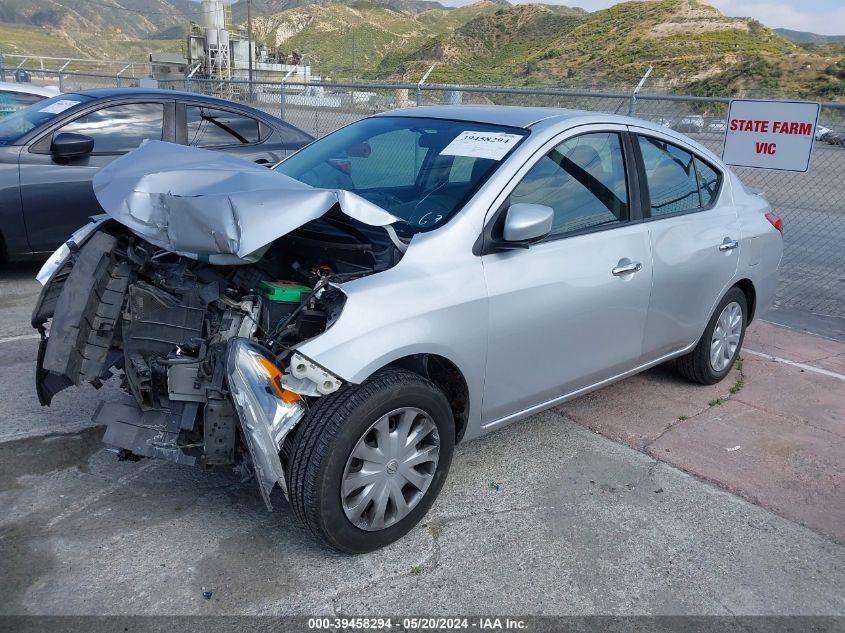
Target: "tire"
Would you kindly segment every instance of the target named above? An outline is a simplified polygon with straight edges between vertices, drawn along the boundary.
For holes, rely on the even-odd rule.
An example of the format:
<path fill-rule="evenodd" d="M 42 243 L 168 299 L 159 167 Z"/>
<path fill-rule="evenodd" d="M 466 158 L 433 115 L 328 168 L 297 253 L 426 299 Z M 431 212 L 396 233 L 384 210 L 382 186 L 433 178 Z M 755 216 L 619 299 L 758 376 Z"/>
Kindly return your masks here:
<path fill-rule="evenodd" d="M 692 351 L 676 360 L 676 367 L 683 376 L 690 380 L 701 384 L 710 385 L 717 383 L 726 377 L 732 369 L 743 343 L 748 319 L 748 311 L 746 295 L 738 287 L 732 287 L 725 295 L 716 307 L 701 338 L 696 346 Z M 725 310 L 733 304 L 737 304 L 741 313 L 741 324 L 737 343 L 732 352 L 720 355 L 720 359 L 715 367 L 711 359 L 712 346 L 722 331 L 714 333 L 719 325 L 719 320 Z M 722 338 L 723 350 L 727 339 Z"/>
<path fill-rule="evenodd" d="M 396 368 L 385 368 L 361 384 L 345 386 L 333 394 L 318 399 L 307 416 L 296 428 L 286 448 L 289 459 L 287 471 L 289 500 L 296 517 L 322 542 L 340 551 L 355 554 L 376 550 L 396 541 L 412 529 L 428 511 L 439 493 L 448 473 L 454 449 L 455 429 L 452 411 L 444 394 L 430 381 L 416 373 Z M 398 465 L 404 458 L 392 459 L 385 464 L 362 460 L 352 455 L 378 455 L 379 459 L 391 455 L 390 450 L 405 443 L 412 448 L 399 448 L 395 454 L 411 450 L 428 460 L 414 466 Z M 413 443 L 383 441 L 412 431 L 421 439 Z M 353 480 L 363 475 L 378 482 L 355 491 Z M 382 499 L 386 493 L 390 496 L 380 515 L 376 498 Z M 427 481 L 422 490 L 409 482 Z M 374 497 L 366 507 L 368 493 Z M 371 508 L 359 515 L 360 507 Z M 348 495 L 341 495 L 341 484 Z"/>

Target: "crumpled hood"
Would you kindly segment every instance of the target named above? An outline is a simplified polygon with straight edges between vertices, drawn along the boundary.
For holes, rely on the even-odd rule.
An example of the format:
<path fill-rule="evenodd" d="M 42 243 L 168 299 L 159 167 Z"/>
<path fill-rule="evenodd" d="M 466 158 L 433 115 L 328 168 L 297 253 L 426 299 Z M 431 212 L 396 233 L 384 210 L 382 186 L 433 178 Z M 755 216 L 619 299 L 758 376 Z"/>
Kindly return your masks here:
<path fill-rule="evenodd" d="M 314 188 L 260 165 L 219 152 L 188 147 L 160 141 L 147 141 L 137 149 L 112 162 L 93 177 L 95 196 L 106 213 L 151 243 L 177 254 L 217 264 L 241 264 L 257 261 L 274 240 L 323 215 L 336 205 L 347 215 L 368 225 L 384 227 L 398 220 L 389 212 L 348 191 Z"/>

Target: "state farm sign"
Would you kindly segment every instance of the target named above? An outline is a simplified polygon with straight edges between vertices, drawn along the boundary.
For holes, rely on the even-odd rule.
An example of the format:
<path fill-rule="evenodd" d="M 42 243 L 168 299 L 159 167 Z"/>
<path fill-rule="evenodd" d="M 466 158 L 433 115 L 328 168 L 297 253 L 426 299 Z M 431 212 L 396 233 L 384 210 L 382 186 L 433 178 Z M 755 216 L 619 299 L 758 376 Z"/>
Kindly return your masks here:
<path fill-rule="evenodd" d="M 730 104 L 722 157 L 725 163 L 736 166 L 803 172 L 808 171 L 814 140 L 814 135 L 820 107 L 818 103 L 752 100 L 733 100 Z"/>

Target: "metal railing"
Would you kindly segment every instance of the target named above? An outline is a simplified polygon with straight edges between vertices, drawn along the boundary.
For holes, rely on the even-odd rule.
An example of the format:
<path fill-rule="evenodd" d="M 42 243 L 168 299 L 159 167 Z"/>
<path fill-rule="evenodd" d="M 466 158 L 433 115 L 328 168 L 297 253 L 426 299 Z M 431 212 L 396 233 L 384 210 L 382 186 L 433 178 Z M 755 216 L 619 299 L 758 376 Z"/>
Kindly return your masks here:
<path fill-rule="evenodd" d="M 729 97 L 697 97 L 673 94 L 644 93 L 641 89 L 610 91 L 452 85 L 417 83 L 302 83 L 295 80 L 257 81 L 237 80 L 227 81 L 222 94 L 281 118 L 319 138 L 354 121 L 379 112 L 418 105 L 459 104 L 531 105 L 633 115 L 681 131 L 720 155 Z M 845 146 L 816 142 L 809 172 L 797 173 L 740 168 L 735 171 L 751 189 L 762 191 L 786 225 L 784 257 L 775 305 L 830 316 L 845 317 L 845 208 Z M 116 70 L 114 74 L 43 71 L 41 77 L 67 91 L 93 87 L 139 85 L 139 78 L 127 77 Z M 161 81 L 159 87 L 208 94 L 221 95 L 221 81 L 193 78 Z M 839 132 L 845 132 L 845 103 L 822 103 L 820 124 Z M 30 69 L 34 77 L 40 69 Z"/>

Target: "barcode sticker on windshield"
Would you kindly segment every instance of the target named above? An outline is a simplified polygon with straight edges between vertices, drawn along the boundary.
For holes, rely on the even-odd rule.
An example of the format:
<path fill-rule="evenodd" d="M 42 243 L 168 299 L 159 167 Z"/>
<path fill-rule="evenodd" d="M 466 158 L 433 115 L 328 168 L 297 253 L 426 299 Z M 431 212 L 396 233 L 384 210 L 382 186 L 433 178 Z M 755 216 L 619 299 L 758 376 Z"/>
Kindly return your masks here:
<path fill-rule="evenodd" d="M 78 101 L 63 99 L 64 100 L 59 100 L 40 109 L 37 111 L 54 114 L 58 114 L 80 103 L 80 101 Z"/>
<path fill-rule="evenodd" d="M 472 157 L 486 159 L 501 160 L 521 139 L 522 135 L 489 132 L 471 131 L 463 131 L 441 151 L 441 155 Z"/>

